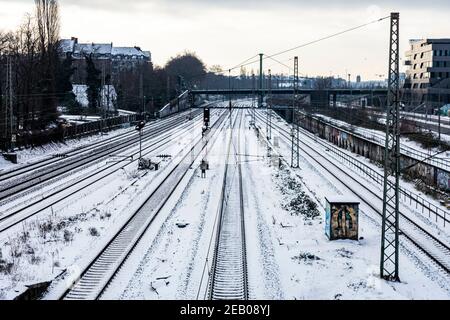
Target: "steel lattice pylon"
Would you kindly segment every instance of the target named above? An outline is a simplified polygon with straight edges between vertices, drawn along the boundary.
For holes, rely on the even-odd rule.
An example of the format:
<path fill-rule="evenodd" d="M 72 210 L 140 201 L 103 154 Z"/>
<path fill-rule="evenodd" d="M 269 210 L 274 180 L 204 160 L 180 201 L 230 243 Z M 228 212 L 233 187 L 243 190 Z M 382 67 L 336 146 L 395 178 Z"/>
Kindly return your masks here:
<path fill-rule="evenodd" d="M 298 65 L 298 57 L 294 57 L 294 85 L 293 83 L 294 89 L 293 96 L 292 119 L 292 130 L 291 137 L 292 135 L 291 152 L 291 168 L 299 168 L 299 131 L 298 114 L 297 110 L 298 106 L 297 102 L 298 80 L 299 80 Z"/>
<path fill-rule="evenodd" d="M 272 124 L 271 123 L 272 119 L 271 108 L 271 79 L 272 81 L 271 75 L 271 71 L 269 68 L 268 73 L 269 80 L 268 89 L 268 95 L 269 101 L 267 104 L 267 110 L 266 129 L 266 135 L 268 140 L 271 140 L 272 133 L 271 132 L 271 128 Z"/>
<path fill-rule="evenodd" d="M 399 158 L 400 154 L 400 138 L 399 91 L 400 87 L 399 82 L 399 13 L 391 13 L 390 42 L 388 92 L 386 131 L 385 157 L 384 176 L 383 210 L 382 223 L 381 248 L 380 276 L 386 280 L 395 281 L 399 281 L 399 188 L 400 166 Z"/>
<path fill-rule="evenodd" d="M 252 92 L 253 90 L 252 97 L 252 125 L 255 126 L 256 122 L 256 113 L 255 108 L 256 110 L 257 106 L 255 103 L 256 98 L 255 96 L 256 86 L 256 82 L 255 75 L 256 74 L 252 73 Z"/>

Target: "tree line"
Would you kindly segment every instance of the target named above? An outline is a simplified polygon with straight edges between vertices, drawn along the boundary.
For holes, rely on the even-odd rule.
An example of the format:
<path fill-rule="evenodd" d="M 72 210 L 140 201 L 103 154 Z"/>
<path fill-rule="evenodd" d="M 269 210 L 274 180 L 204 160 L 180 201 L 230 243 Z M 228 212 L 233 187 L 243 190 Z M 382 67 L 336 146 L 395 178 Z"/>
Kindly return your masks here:
<path fill-rule="evenodd" d="M 101 95 L 102 85 L 113 85 L 118 96 L 113 109 L 122 109 L 153 114 L 185 90 L 198 87 L 205 88 L 228 88 L 231 79 L 221 71 L 220 66 L 213 66 L 208 71 L 205 64 L 195 53 L 186 51 L 170 58 L 164 66 L 155 66 L 151 63 L 139 64 L 132 68 L 125 68 L 113 77 L 105 72 L 92 55 L 84 55 L 84 72 L 85 76 L 84 83 L 87 87 L 88 108 L 83 108 L 77 101 L 74 93 L 72 80 L 77 65 L 69 52 L 66 56 L 60 47 L 60 29 L 61 23 L 58 0 L 35 0 L 35 12 L 25 14 L 23 21 L 15 31 L 0 31 L 0 136 L 3 149 L 10 144 L 13 135 L 24 133 L 33 134 L 50 130 L 62 124 L 58 119 L 61 109 L 67 113 L 105 116 L 109 113 L 102 111 Z M 241 69 L 241 76 L 231 78 L 232 87 L 251 87 L 258 81 Z"/>

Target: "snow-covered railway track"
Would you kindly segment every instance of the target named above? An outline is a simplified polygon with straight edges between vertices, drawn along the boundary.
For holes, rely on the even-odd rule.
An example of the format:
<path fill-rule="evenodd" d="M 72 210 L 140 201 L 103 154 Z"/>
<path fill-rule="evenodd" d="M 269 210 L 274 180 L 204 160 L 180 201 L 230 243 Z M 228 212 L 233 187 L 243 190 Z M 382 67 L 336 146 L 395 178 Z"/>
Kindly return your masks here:
<path fill-rule="evenodd" d="M 92 172 L 81 178 L 77 179 L 68 187 L 64 185 L 60 188 L 56 188 L 50 193 L 45 196 L 40 197 L 22 207 L 14 207 L 13 211 L 7 212 L 0 216 L 0 233 L 5 231 L 49 208 L 75 195 L 81 191 L 95 185 L 101 181 L 114 174 L 120 170 L 137 163 L 139 151 L 136 150 L 129 155 L 135 159 L 124 164 L 117 162 L 108 165 Z M 142 148 L 144 156 L 164 147 L 171 145 L 178 138 L 185 136 L 192 129 L 192 125 L 187 123 L 177 128 L 175 132 L 169 132 L 166 134 L 160 135 L 157 133 L 151 137 L 157 138 L 157 141 L 150 140 L 150 144 Z"/>
<path fill-rule="evenodd" d="M 219 218 L 219 224 L 217 230 L 216 242 L 209 288 L 209 298 L 213 300 L 248 300 L 248 294 L 247 263 L 246 254 L 245 227 L 242 178 L 240 158 L 240 130 L 242 122 L 243 112 L 241 111 L 237 133 L 231 133 L 227 155 L 223 185 Z"/>
<path fill-rule="evenodd" d="M 382 207 L 382 197 L 378 194 L 366 184 L 355 177 L 352 172 L 344 169 L 328 158 L 322 153 L 314 147 L 316 143 L 313 139 L 309 137 L 307 132 L 302 131 L 303 137 L 308 137 L 310 141 L 306 142 L 305 139 L 300 139 L 300 149 L 311 164 L 318 165 L 342 184 L 349 190 L 357 196 L 370 208 L 380 216 L 382 215 L 381 209 Z M 400 234 L 409 241 L 424 254 L 441 270 L 448 276 L 450 275 L 450 249 L 449 245 L 440 240 L 401 211 L 400 210 L 401 223 Z M 290 132 L 284 128 L 272 122 L 272 128 L 277 131 L 290 143 Z M 266 120 L 257 113 L 257 118 L 262 124 Z"/>
<path fill-rule="evenodd" d="M 356 127 L 349 124 L 343 121 L 334 119 L 330 119 L 329 117 L 325 117 L 319 114 L 312 116 L 317 118 L 324 122 L 333 127 L 339 128 L 341 130 L 347 131 L 346 126 L 354 127 L 355 130 L 347 133 L 351 134 L 355 134 L 360 137 L 364 139 L 372 141 L 381 146 L 384 146 L 384 136 L 382 132 L 373 129 L 369 129 L 362 127 Z M 409 145 L 402 144 L 400 148 L 403 155 L 413 158 L 419 161 L 423 161 L 433 166 L 435 166 L 444 170 L 450 170 L 450 161 L 443 154 L 437 155 L 434 157 L 430 158 L 431 154 L 421 151 Z M 302 114 L 306 114 L 303 111 Z"/>
<path fill-rule="evenodd" d="M 13 179 L 18 179 L 26 176 L 33 172 L 34 173 L 38 173 L 50 166 L 61 166 L 69 159 L 75 157 L 79 157 L 83 154 L 86 154 L 94 152 L 99 148 L 107 147 L 112 142 L 117 142 L 123 140 L 123 138 L 129 138 L 136 134 L 134 130 L 130 129 L 131 130 L 112 136 L 112 137 L 70 149 L 70 151 L 64 153 L 62 157 L 60 157 L 53 155 L 43 159 L 24 164 L 19 167 L 3 171 L 0 172 L 0 185 L 2 185 L 9 180 Z M 152 130 L 165 123 L 169 120 L 173 121 L 185 118 L 188 113 L 184 112 L 166 119 L 161 120 L 151 121 L 144 130 L 145 132 Z"/>
<path fill-rule="evenodd" d="M 136 247 L 153 221 L 169 199 L 183 178 L 189 170 L 195 159 L 204 149 L 208 145 L 208 140 L 199 139 L 196 143 L 185 155 L 181 160 L 165 177 L 148 198 L 142 205 L 121 228 L 118 232 L 82 273 L 80 277 L 71 288 L 66 291 L 61 297 L 61 299 L 70 300 L 92 300 L 99 299 L 110 283 Z M 223 121 L 226 117 L 226 113 L 223 113 L 215 122 L 212 127 L 211 136 L 221 129 Z"/>
<path fill-rule="evenodd" d="M 81 151 L 77 150 L 72 151 L 66 155 L 67 157 L 59 159 L 48 159 L 25 168 L 21 168 L 9 173 L 5 173 L 1 178 L 0 183 L 0 201 L 7 199 L 12 196 L 17 196 L 18 193 L 30 190 L 31 188 L 35 188 L 52 179 L 66 174 L 72 171 L 97 162 L 115 153 L 118 153 L 139 142 L 139 136 L 134 130 L 123 135 L 109 139 L 105 142 L 101 142 L 93 146 Z M 144 130 L 143 137 L 143 141 L 153 138 L 158 134 L 160 134 L 185 122 L 184 115 L 162 121 L 150 126 Z"/>

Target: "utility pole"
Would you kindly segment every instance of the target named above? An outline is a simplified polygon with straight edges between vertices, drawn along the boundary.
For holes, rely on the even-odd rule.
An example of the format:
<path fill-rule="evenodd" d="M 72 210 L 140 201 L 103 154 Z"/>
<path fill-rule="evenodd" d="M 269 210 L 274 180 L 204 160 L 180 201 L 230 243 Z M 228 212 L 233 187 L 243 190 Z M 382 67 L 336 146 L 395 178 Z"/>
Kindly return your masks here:
<path fill-rule="evenodd" d="M 229 69 L 229 73 L 228 77 L 229 83 L 229 104 L 230 120 L 230 131 L 232 128 L 232 109 L 231 86 L 231 69 Z"/>
<path fill-rule="evenodd" d="M 439 142 L 441 139 L 441 106 L 442 108 L 441 101 L 441 86 L 438 87 L 439 92 L 438 97 L 439 97 L 438 100 L 438 136 Z"/>
<path fill-rule="evenodd" d="M 145 118 L 145 101 L 143 79 L 143 74 L 141 69 L 140 73 L 139 82 L 139 93 L 141 101 L 141 115 L 144 120 Z"/>
<path fill-rule="evenodd" d="M 252 124 L 255 126 L 256 117 L 256 113 L 255 109 L 256 107 L 255 102 L 256 96 L 255 98 L 256 82 L 255 74 L 253 72 L 252 74 L 252 89 L 253 93 L 252 98 Z"/>
<path fill-rule="evenodd" d="M 271 75 L 271 71 L 269 68 L 268 73 L 268 94 L 269 102 L 267 105 L 267 112 L 266 131 L 266 135 L 268 140 L 271 140 L 271 82 L 272 78 Z"/>
<path fill-rule="evenodd" d="M 8 149 L 8 120 L 9 100 L 9 95 L 10 97 L 9 88 L 9 84 L 10 80 L 9 75 L 9 61 L 10 57 L 8 56 L 6 57 L 7 61 L 6 70 L 5 77 L 6 75 L 5 88 L 5 96 L 4 94 L 5 99 L 4 104 L 5 102 L 4 117 L 4 130 L 3 134 L 5 144 L 3 148 Z"/>
<path fill-rule="evenodd" d="M 299 131 L 298 114 L 296 114 L 297 108 L 297 102 L 298 82 L 299 78 L 298 67 L 298 58 L 297 55 L 294 59 L 294 74 L 293 95 L 292 118 L 292 130 L 291 137 L 292 135 L 291 151 L 291 168 L 299 168 Z"/>
<path fill-rule="evenodd" d="M 101 81 L 100 100 L 100 106 L 102 114 L 102 118 L 100 122 L 101 124 L 101 133 L 103 136 L 104 130 L 105 108 L 104 104 L 105 86 L 105 64 L 103 61 L 102 66 L 102 77 Z"/>
<path fill-rule="evenodd" d="M 263 54 L 261 53 L 259 54 L 260 58 L 260 67 L 259 84 L 259 102 L 258 107 L 262 107 L 263 101 Z"/>
<path fill-rule="evenodd" d="M 4 136 L 5 146 L 4 146 L 7 151 L 14 148 L 13 144 L 15 139 L 13 136 L 13 98 L 12 75 L 12 58 L 7 55 L 6 77 L 5 98 L 5 107 Z"/>
<path fill-rule="evenodd" d="M 167 103 L 170 103 L 170 99 L 171 101 L 170 96 L 170 76 L 167 76 L 167 82 L 166 93 Z"/>
<path fill-rule="evenodd" d="M 382 223 L 381 248 L 380 277 L 390 281 L 400 281 L 399 276 L 399 189 L 400 167 L 400 135 L 399 92 L 400 88 L 399 79 L 399 13 L 391 13 L 389 60 L 388 93 L 386 128 L 385 159 L 384 172 L 384 185 L 383 200 Z"/>
<path fill-rule="evenodd" d="M 12 152 L 14 148 L 15 136 L 13 139 L 13 94 L 12 75 L 12 61 L 10 57 L 9 62 L 9 107 L 10 127 L 10 136 L 11 150 Z"/>

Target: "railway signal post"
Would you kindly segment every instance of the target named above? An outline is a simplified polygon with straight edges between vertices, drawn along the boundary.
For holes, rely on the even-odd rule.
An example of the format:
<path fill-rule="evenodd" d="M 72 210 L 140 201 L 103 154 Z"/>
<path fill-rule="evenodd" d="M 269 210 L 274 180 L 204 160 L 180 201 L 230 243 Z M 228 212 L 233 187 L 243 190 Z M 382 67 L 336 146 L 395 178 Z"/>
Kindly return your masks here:
<path fill-rule="evenodd" d="M 145 126 L 145 122 L 144 121 L 140 121 L 137 125 L 135 129 L 139 132 L 139 139 L 140 147 L 139 156 L 139 160 L 143 159 L 142 158 L 142 131 Z"/>
<path fill-rule="evenodd" d="M 388 93 L 385 152 L 384 177 L 383 205 L 382 218 L 381 252 L 380 273 L 380 277 L 390 281 L 399 281 L 399 193 L 400 163 L 400 123 L 399 104 L 400 95 L 399 72 L 399 13 L 391 13 L 389 61 Z"/>
<path fill-rule="evenodd" d="M 267 112 L 266 131 L 266 135 L 268 140 L 271 140 L 271 125 L 272 127 L 271 120 L 271 82 L 272 78 L 271 75 L 271 71 L 269 68 L 268 73 L 269 80 L 268 89 L 268 95 L 269 101 L 267 105 Z"/>

